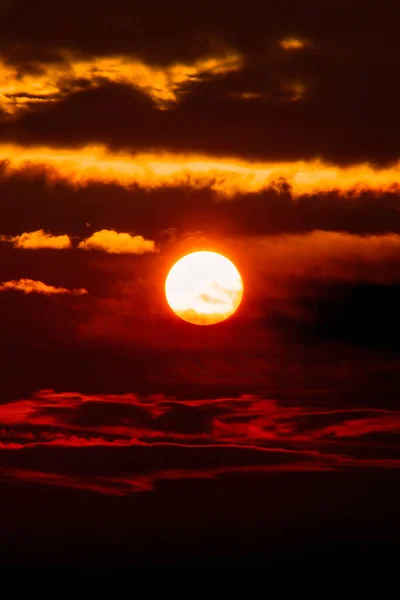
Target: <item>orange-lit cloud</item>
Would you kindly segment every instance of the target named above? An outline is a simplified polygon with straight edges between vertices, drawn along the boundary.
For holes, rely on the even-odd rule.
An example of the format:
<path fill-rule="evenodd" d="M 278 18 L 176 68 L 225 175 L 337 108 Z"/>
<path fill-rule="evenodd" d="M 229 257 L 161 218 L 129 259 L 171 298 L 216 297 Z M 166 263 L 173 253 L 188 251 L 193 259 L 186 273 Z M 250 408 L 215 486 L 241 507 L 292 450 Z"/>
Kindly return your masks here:
<path fill-rule="evenodd" d="M 124 84 L 137 88 L 149 96 L 159 108 L 166 108 L 177 101 L 184 86 L 205 77 L 213 77 L 240 69 L 242 65 L 242 57 L 237 53 L 228 50 L 225 54 L 199 59 L 190 64 L 176 63 L 163 68 L 150 66 L 139 60 L 121 56 L 109 57 L 95 57 L 88 60 L 82 60 L 73 56 L 66 56 L 64 62 L 41 65 L 39 73 L 23 73 L 14 67 L 0 62 L 0 107 L 8 113 L 13 114 L 41 102 L 54 102 L 88 85 L 96 87 L 108 82 Z"/>
<path fill-rule="evenodd" d="M 307 89 L 306 85 L 302 82 L 298 80 L 290 81 L 283 84 L 282 88 L 287 95 L 287 99 L 291 102 L 296 102 L 304 99 Z"/>
<path fill-rule="evenodd" d="M 43 229 L 31 232 L 27 232 L 17 236 L 0 236 L 0 240 L 3 241 L 12 243 L 16 248 L 31 249 L 42 249 L 46 248 L 51 249 L 65 249 L 71 247 L 71 241 L 68 235 L 62 235 L 56 236 L 45 232 Z"/>
<path fill-rule="evenodd" d="M 29 294 L 34 293 L 46 295 L 84 295 L 88 293 L 86 289 L 78 288 L 80 289 L 69 289 L 62 287 L 57 287 L 46 284 L 42 282 L 29 279 L 21 279 L 17 280 L 13 280 L 1 283 L 0 286 L 0 292 L 12 290 L 19 291 L 25 294 Z"/>
<path fill-rule="evenodd" d="M 11 173 L 27 167 L 48 168 L 48 178 L 57 178 L 75 185 L 86 185 L 93 182 L 116 183 L 123 186 L 137 185 L 149 189 L 171 186 L 189 186 L 197 189 L 207 187 L 215 191 L 220 198 L 233 198 L 238 194 L 259 192 L 271 188 L 280 189 L 283 183 L 290 185 L 294 198 L 303 195 L 336 191 L 340 193 L 357 195 L 366 190 L 380 193 L 399 189 L 400 173 L 400 161 L 387 168 L 375 168 L 368 164 L 362 164 L 345 167 L 324 163 L 320 160 L 273 163 L 252 162 L 231 158 L 216 158 L 204 155 L 184 155 L 160 152 L 135 154 L 109 151 L 104 146 L 90 146 L 74 149 L 63 149 L 44 147 L 26 147 L 14 145 L 0 145 L 0 160 L 5 161 L 4 173 Z"/>
<path fill-rule="evenodd" d="M 289 80 L 281 84 L 281 93 L 279 96 L 280 101 L 285 102 L 296 102 L 305 99 L 307 88 L 305 83 L 297 79 L 293 80 Z M 245 101 L 266 101 L 270 100 L 275 101 L 271 94 L 251 91 L 245 91 L 241 92 L 231 92 L 230 96 L 237 99 Z"/>
<path fill-rule="evenodd" d="M 310 43 L 303 39 L 296 37 L 285 37 L 279 41 L 279 45 L 285 50 L 291 51 L 300 50 Z"/>
<path fill-rule="evenodd" d="M 151 240 L 145 240 L 141 235 L 133 236 L 127 233 L 120 233 L 113 230 L 108 230 L 104 229 L 95 233 L 91 236 L 81 242 L 78 247 L 84 250 L 98 250 L 113 254 L 140 254 L 156 252 L 155 242 Z"/>
<path fill-rule="evenodd" d="M 269 98 L 269 96 L 267 93 L 253 92 L 249 91 L 245 92 L 232 92 L 230 95 L 235 98 L 243 100 L 265 100 Z"/>

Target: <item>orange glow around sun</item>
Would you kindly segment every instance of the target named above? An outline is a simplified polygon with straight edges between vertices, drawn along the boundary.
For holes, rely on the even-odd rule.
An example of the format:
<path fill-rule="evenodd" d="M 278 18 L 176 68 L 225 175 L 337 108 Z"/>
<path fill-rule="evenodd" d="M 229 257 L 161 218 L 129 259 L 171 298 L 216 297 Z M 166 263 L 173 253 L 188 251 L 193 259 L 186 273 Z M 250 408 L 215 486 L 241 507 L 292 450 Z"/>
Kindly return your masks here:
<path fill-rule="evenodd" d="M 171 269 L 166 279 L 165 290 L 167 301 L 174 313 L 185 321 L 198 325 L 211 325 L 225 320 L 236 311 L 242 299 L 243 291 L 243 283 L 239 272 L 235 266 L 230 260 L 218 253 L 207 251 L 199 251 L 187 255 L 180 259 Z"/>

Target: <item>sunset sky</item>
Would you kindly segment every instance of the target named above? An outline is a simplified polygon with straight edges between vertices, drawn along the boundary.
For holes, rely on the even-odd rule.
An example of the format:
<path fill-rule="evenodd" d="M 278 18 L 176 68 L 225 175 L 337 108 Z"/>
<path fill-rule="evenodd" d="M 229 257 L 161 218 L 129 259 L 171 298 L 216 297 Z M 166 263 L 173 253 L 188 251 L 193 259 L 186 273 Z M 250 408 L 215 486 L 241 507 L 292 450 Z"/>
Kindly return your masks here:
<path fill-rule="evenodd" d="M 1 557 L 11 566 L 59 566 L 72 557 L 129 569 L 132 562 L 163 567 L 165 552 L 183 566 L 192 552 L 201 564 L 250 565 L 349 547 L 362 554 L 378 546 L 389 556 L 400 539 L 399 501 L 400 433 L 400 105 L 398 16 L 392 4 L 321 0 L 234 3 L 221 1 L 151 3 L 45 0 L 0 0 L 0 489 L 6 522 L 2 526 Z M 220 253 L 232 261 L 243 277 L 244 295 L 237 312 L 224 322 L 205 327 L 184 322 L 168 307 L 163 286 L 171 267 L 186 254 L 202 250 Z"/>

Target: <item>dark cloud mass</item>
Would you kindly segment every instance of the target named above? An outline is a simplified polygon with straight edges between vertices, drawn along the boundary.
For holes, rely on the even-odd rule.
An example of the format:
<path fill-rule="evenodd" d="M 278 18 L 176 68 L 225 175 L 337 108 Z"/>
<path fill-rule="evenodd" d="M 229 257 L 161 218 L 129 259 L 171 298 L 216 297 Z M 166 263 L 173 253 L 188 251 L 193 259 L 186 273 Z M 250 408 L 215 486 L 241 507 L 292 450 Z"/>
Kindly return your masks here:
<path fill-rule="evenodd" d="M 4 501 L 0 559 L 19 566 L 70 565 L 71 555 L 93 566 L 98 581 L 98 565 L 128 564 L 131 582 L 133 565 L 195 568 L 191 556 L 203 551 L 225 559 L 231 574 L 262 557 L 305 557 L 306 573 L 317 572 L 316 559 L 308 560 L 307 547 L 334 553 L 334 574 L 344 546 L 352 564 L 368 564 L 353 547 L 389 549 L 400 540 L 399 503 L 400 276 L 399 11 L 393 2 L 304 1 L 252 2 L 152 3 L 0 0 L 0 492 Z M 220 324 L 203 327 L 185 322 L 173 313 L 165 299 L 165 279 L 175 261 L 198 249 L 219 252 L 233 261 L 243 278 L 243 299 L 236 313 Z M 219 303 L 209 291 L 199 297 L 210 305 Z M 240 556 L 238 569 L 229 559 L 236 546 Z"/>

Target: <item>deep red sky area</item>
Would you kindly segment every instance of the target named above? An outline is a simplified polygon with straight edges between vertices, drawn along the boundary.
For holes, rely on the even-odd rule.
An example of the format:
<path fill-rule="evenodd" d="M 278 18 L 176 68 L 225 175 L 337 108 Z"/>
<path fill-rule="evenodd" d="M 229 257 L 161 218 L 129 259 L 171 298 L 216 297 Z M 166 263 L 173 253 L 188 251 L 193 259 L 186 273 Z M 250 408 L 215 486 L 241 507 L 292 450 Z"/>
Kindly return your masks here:
<path fill-rule="evenodd" d="M 271 564 L 343 560 L 390 564 L 400 537 L 399 505 L 400 429 L 400 222 L 399 83 L 400 45 L 394 6 L 370 7 L 360 2 L 284 2 L 235 8 L 230 2 L 139 4 L 118 0 L 112 3 L 0 0 L 0 484 L 5 522 L 0 543 L 0 557 L 11 570 L 85 568 L 127 573 L 222 568 L 225 573 L 255 570 L 263 576 Z M 163 286 L 170 267 L 184 254 L 202 249 L 220 252 L 234 261 L 244 280 L 244 298 L 235 316 L 217 325 L 200 328 L 177 319 L 166 303 Z"/>

